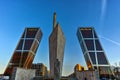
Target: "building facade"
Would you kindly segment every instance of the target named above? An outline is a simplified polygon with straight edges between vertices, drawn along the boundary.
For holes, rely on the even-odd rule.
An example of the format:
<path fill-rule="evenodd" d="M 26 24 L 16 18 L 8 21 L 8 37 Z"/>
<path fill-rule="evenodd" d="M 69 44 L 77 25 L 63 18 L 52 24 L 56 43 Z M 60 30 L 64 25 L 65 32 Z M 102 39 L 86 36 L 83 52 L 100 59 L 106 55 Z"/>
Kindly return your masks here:
<path fill-rule="evenodd" d="M 92 70 L 85 70 L 84 67 L 79 64 L 76 64 L 74 68 L 74 72 L 68 76 L 68 80 L 101 80 L 99 78 L 98 71 Z"/>
<path fill-rule="evenodd" d="M 53 79 L 56 75 L 57 73 L 59 76 L 59 73 L 61 77 L 62 73 L 62 69 L 63 63 L 64 54 L 65 42 L 65 38 L 61 28 L 59 24 L 60 23 L 56 24 L 56 13 L 54 13 L 53 26 L 53 30 L 49 38 L 49 57 L 50 61 L 49 59 L 50 63 L 50 74 Z"/>
<path fill-rule="evenodd" d="M 82 71 L 86 69 L 85 68 L 79 64 L 76 64 L 75 68 L 74 66 L 74 72 L 78 71 Z"/>
<path fill-rule="evenodd" d="M 36 70 L 36 76 L 47 77 L 48 75 L 48 71 L 46 66 L 42 63 L 38 63 L 36 64 L 32 64 L 32 67 L 31 68 Z"/>
<path fill-rule="evenodd" d="M 101 78 L 105 77 L 106 78 L 111 78 L 109 77 L 113 76 L 113 71 L 112 73 L 111 67 L 106 56 L 104 51 L 101 45 L 98 37 L 93 27 L 86 27 L 88 28 L 80 27 L 82 28 L 78 28 L 77 33 L 77 35 L 82 51 L 85 58 L 85 60 L 89 70 L 97 70 L 99 73 L 99 77 Z"/>
<path fill-rule="evenodd" d="M 99 78 L 97 76 L 97 72 L 96 72 L 93 70 L 84 70 L 82 71 L 77 71 L 76 70 L 75 75 L 78 80 L 99 80 Z"/>
<path fill-rule="evenodd" d="M 10 60 L 4 73 L 4 75 L 8 75 L 11 76 L 12 72 L 14 67 L 19 67 L 28 69 L 29 67 L 30 69 L 34 58 L 36 54 L 36 52 L 42 37 L 42 33 L 40 29 L 41 28 L 25 28 L 25 29 L 22 35 L 16 48 Z"/>
<path fill-rule="evenodd" d="M 13 69 L 12 77 L 11 80 L 33 80 L 31 79 L 36 76 L 35 75 L 36 70 L 34 69 L 28 69 L 16 67 Z"/>
<path fill-rule="evenodd" d="M 115 76 L 117 80 L 120 80 L 120 66 L 116 66 L 118 67 L 114 67 L 113 71 L 114 71 Z"/>

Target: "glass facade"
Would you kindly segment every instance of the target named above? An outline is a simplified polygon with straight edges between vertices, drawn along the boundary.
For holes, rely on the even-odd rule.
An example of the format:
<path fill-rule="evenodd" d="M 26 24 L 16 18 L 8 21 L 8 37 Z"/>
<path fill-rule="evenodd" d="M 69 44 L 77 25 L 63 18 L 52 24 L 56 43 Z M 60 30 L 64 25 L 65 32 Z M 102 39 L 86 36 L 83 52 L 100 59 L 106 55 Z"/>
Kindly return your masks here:
<path fill-rule="evenodd" d="M 28 30 L 27 28 L 26 38 L 35 38 L 37 31 L 39 30 L 34 28 L 29 28 Z"/>
<path fill-rule="evenodd" d="M 99 41 L 97 40 L 95 40 L 96 51 L 97 50 L 102 50 L 102 48 Z"/>
<path fill-rule="evenodd" d="M 92 64 L 96 64 L 96 61 L 95 52 L 89 52 L 90 57 L 92 61 Z"/>
<path fill-rule="evenodd" d="M 80 44 L 83 52 L 87 51 L 86 50 L 82 41 Z"/>
<path fill-rule="evenodd" d="M 87 54 L 85 55 L 84 55 L 86 63 L 88 67 L 88 69 L 92 69 L 92 65 L 89 58 L 88 54 Z"/>
<path fill-rule="evenodd" d="M 105 72 L 103 71 L 106 71 L 106 76 L 110 75 L 112 74 L 112 70 L 110 69 L 110 65 L 105 55 L 105 54 L 104 50 L 103 50 L 98 38 L 96 33 L 94 29 L 95 28 L 89 27 L 86 28 L 82 27 L 80 28 L 78 28 L 77 35 L 78 39 L 80 43 L 81 48 L 83 52 L 83 54 L 85 58 L 86 63 L 88 67 L 88 69 L 94 69 L 99 71 L 100 77 L 101 77 L 103 76 Z M 109 72 L 109 73 L 107 72 L 108 70 Z"/>
<path fill-rule="evenodd" d="M 37 41 L 34 41 L 34 43 L 31 50 L 36 53 L 37 49 L 39 44 L 38 45 Z"/>
<path fill-rule="evenodd" d="M 25 40 L 24 50 L 29 50 L 32 46 L 33 40 Z"/>
<path fill-rule="evenodd" d="M 17 50 L 22 50 L 23 43 L 23 39 L 21 39 L 18 46 L 17 45 Z"/>
<path fill-rule="evenodd" d="M 94 50 L 94 45 L 93 40 L 85 40 L 85 44 L 86 44 L 88 50 Z"/>
<path fill-rule="evenodd" d="M 19 65 L 18 63 L 20 62 L 21 52 L 15 52 L 13 55 L 13 57 L 10 63 L 13 63 Z"/>
<path fill-rule="evenodd" d="M 98 64 L 108 64 L 107 60 L 103 52 L 97 52 L 97 54 Z"/>
<path fill-rule="evenodd" d="M 6 75 L 7 75 L 11 76 L 13 68 L 15 67 L 30 68 L 31 68 L 32 63 L 36 53 L 38 47 L 41 39 L 42 37 L 42 33 L 40 29 L 41 28 L 26 28 L 23 33 L 19 42 L 16 49 L 15 50 L 12 57 L 11 58 L 11 59 L 4 73 Z"/>
<path fill-rule="evenodd" d="M 90 29 L 81 29 L 81 31 L 83 38 L 93 38 L 92 30 Z"/>

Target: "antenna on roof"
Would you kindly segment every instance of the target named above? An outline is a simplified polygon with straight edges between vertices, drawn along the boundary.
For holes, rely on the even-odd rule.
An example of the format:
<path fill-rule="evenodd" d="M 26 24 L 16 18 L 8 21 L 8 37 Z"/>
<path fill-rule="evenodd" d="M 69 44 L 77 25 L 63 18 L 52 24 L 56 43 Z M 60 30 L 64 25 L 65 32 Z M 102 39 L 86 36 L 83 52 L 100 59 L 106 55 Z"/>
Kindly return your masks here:
<path fill-rule="evenodd" d="M 54 12 L 53 19 L 53 30 L 56 26 L 56 12 Z"/>

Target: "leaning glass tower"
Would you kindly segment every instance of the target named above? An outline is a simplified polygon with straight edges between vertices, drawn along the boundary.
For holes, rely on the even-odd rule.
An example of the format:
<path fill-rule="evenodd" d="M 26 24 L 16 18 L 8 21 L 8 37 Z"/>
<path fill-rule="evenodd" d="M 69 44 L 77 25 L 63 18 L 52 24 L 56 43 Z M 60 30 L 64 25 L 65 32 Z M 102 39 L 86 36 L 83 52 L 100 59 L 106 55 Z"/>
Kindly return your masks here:
<path fill-rule="evenodd" d="M 6 69 L 5 70 L 4 75 L 6 75 L 11 76 L 13 71 L 14 67 L 18 67 L 27 68 L 25 69 L 31 68 L 32 64 L 33 61 L 36 54 L 36 52 L 40 43 L 42 36 L 42 32 L 40 28 L 25 28 L 25 29 L 21 37 L 15 50 L 8 64 Z"/>
<path fill-rule="evenodd" d="M 97 70 L 99 73 L 100 78 L 109 78 L 113 76 L 112 70 L 111 70 L 109 62 L 101 45 L 98 37 L 96 33 L 94 28 L 92 27 L 86 27 L 88 28 L 80 27 L 82 28 L 78 28 L 77 32 L 77 36 L 82 50 L 87 66 L 89 70 Z"/>

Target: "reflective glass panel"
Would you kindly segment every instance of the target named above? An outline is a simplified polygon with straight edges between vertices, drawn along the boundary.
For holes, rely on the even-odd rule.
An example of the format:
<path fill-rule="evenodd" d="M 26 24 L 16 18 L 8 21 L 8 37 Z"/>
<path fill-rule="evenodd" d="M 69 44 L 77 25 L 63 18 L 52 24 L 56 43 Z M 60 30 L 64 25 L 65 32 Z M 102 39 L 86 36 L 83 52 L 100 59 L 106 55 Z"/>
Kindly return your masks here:
<path fill-rule="evenodd" d="M 96 64 L 95 52 L 89 52 L 89 54 L 93 64 Z"/>
<path fill-rule="evenodd" d="M 92 30 L 81 30 L 83 37 L 84 38 L 93 38 Z"/>
<path fill-rule="evenodd" d="M 102 50 L 102 48 L 99 41 L 97 40 L 95 40 L 96 50 Z"/>
<path fill-rule="evenodd" d="M 30 50 L 31 46 L 32 46 L 33 40 L 25 40 L 24 50 Z"/>
<path fill-rule="evenodd" d="M 85 44 L 86 44 L 88 50 L 94 50 L 94 45 L 93 40 L 85 40 Z"/>
<path fill-rule="evenodd" d="M 105 56 L 103 52 L 97 52 L 97 54 L 98 64 L 108 64 L 108 63 Z"/>
<path fill-rule="evenodd" d="M 28 28 L 27 31 L 26 38 L 35 38 L 36 34 L 38 30 L 39 29 L 33 28 Z"/>
<path fill-rule="evenodd" d="M 85 52 L 85 46 L 83 45 L 83 41 L 80 43 L 83 53 Z"/>
<path fill-rule="evenodd" d="M 17 47 L 17 50 L 22 50 L 23 42 L 23 40 L 21 39 Z"/>

